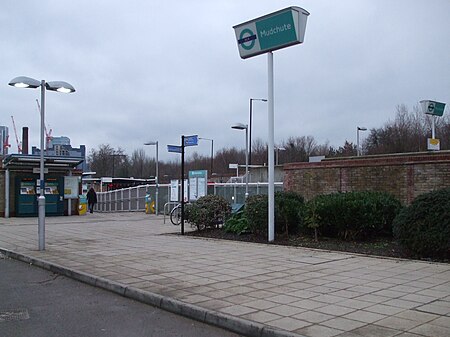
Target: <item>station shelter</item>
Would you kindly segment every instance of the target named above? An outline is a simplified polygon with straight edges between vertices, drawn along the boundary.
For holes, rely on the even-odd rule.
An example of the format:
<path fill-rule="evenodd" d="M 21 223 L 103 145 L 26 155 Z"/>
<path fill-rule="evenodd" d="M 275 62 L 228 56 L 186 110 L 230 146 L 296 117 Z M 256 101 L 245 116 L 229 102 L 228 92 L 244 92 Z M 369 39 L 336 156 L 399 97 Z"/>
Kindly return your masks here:
<path fill-rule="evenodd" d="M 38 217 L 38 197 L 40 194 L 40 155 L 16 154 L 10 154 L 3 158 L 0 173 L 0 216 L 7 217 Z M 45 182 L 46 216 L 52 216 L 73 215 L 78 214 L 79 201 L 78 196 L 81 192 L 81 179 L 82 171 L 75 168 L 84 161 L 81 157 L 44 156 L 45 168 L 44 174 Z"/>

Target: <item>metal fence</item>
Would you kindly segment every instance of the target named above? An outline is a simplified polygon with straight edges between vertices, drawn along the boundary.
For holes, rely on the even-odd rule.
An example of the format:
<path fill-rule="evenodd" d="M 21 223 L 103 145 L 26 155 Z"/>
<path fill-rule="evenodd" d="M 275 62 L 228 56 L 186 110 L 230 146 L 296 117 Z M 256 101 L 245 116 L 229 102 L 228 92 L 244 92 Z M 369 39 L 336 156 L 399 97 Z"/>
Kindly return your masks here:
<path fill-rule="evenodd" d="M 145 211 L 146 194 L 148 195 L 150 202 L 155 200 L 156 196 L 156 185 L 144 185 L 105 192 L 97 192 L 98 202 L 96 206 L 96 210 L 102 212 L 116 212 Z M 232 204 L 245 202 L 245 183 L 215 183 L 208 186 L 208 194 L 220 195 Z M 170 202 L 170 184 L 159 184 L 158 191 L 158 212 L 163 213 L 165 204 Z M 268 183 L 249 183 L 248 186 L 249 195 L 268 194 Z M 283 182 L 275 182 L 275 191 L 283 191 Z"/>

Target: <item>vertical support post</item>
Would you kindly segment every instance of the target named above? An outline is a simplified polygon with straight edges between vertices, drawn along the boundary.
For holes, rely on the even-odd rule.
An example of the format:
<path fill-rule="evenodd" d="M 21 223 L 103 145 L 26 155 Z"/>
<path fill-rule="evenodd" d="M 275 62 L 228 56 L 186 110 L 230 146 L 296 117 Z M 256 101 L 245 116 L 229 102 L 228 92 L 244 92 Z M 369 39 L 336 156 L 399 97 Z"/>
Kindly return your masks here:
<path fill-rule="evenodd" d="M 435 120 L 436 116 L 434 115 L 430 116 L 432 117 L 432 139 L 435 139 Z"/>
<path fill-rule="evenodd" d="M 252 130 L 252 103 L 253 99 L 251 98 L 250 97 L 249 104 L 250 105 L 249 112 L 249 165 L 251 165 L 251 148 Z"/>
<path fill-rule="evenodd" d="M 268 124 L 269 128 L 268 133 L 268 208 L 268 241 L 270 242 L 274 241 L 274 172 L 274 102 L 274 86 L 273 63 L 273 53 L 269 51 L 268 56 Z"/>
<path fill-rule="evenodd" d="M 68 216 L 71 216 L 72 214 L 71 215 L 72 211 L 72 199 L 70 198 L 67 199 L 68 203 Z M 69 174 L 69 176 L 72 176 L 72 172 L 70 169 Z"/>
<path fill-rule="evenodd" d="M 184 235 L 184 162 L 185 142 L 185 137 L 183 134 L 181 137 L 181 150 L 182 148 L 181 157 L 181 235 Z"/>
<path fill-rule="evenodd" d="M 359 132 L 360 130 L 358 126 L 357 128 L 357 156 L 360 156 L 360 152 L 359 137 Z"/>
<path fill-rule="evenodd" d="M 9 169 L 6 169 L 5 172 L 5 218 L 9 218 L 10 214 L 9 213 L 10 193 L 10 173 Z"/>
<path fill-rule="evenodd" d="M 248 184 L 249 166 L 249 147 L 248 126 L 245 130 L 246 134 L 246 163 L 245 182 L 245 199 L 247 199 L 249 194 L 248 191 Z"/>
<path fill-rule="evenodd" d="M 136 210 L 139 210 L 139 198 L 140 200 L 139 186 L 136 190 Z"/>
<path fill-rule="evenodd" d="M 44 160 L 44 145 L 45 112 L 45 80 L 41 80 L 41 105 L 40 138 L 40 194 L 38 198 L 38 226 L 39 248 L 40 251 L 45 250 L 45 184 L 44 167 L 45 169 Z"/>
<path fill-rule="evenodd" d="M 155 209 L 155 214 L 158 215 L 159 203 L 159 162 L 158 153 L 158 149 L 159 145 L 157 140 L 156 142 L 156 175 L 155 179 L 156 187 L 156 194 L 155 192 L 156 198 L 155 205 L 156 211 Z"/>
<path fill-rule="evenodd" d="M 214 153 L 214 141 L 215 140 L 211 139 L 211 178 L 213 174 L 213 169 Z"/>

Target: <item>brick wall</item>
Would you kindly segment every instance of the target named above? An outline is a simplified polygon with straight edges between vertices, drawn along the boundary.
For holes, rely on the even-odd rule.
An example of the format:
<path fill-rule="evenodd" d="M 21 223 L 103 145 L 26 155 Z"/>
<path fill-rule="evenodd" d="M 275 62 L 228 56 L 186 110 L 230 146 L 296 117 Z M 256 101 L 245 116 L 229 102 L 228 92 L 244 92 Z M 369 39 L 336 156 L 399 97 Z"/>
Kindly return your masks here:
<path fill-rule="evenodd" d="M 326 159 L 318 163 L 293 163 L 284 165 L 284 189 L 299 192 L 308 200 L 317 195 L 339 192 L 364 191 L 385 191 L 391 193 L 405 203 L 409 203 L 420 194 L 444 187 L 450 187 L 450 151 L 414 153 L 386 155 L 353 157 L 338 159 Z"/>

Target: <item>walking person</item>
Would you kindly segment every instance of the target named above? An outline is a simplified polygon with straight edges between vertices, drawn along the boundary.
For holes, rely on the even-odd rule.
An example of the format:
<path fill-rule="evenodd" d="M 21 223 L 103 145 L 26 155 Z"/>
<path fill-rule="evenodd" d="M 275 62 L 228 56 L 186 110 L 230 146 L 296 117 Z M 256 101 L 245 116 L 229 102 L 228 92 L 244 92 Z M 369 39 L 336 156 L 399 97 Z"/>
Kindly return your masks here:
<path fill-rule="evenodd" d="M 88 191 L 87 196 L 87 200 L 90 213 L 93 213 L 94 207 L 97 202 L 97 196 L 95 191 L 92 186 Z"/>

